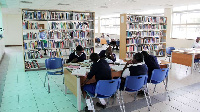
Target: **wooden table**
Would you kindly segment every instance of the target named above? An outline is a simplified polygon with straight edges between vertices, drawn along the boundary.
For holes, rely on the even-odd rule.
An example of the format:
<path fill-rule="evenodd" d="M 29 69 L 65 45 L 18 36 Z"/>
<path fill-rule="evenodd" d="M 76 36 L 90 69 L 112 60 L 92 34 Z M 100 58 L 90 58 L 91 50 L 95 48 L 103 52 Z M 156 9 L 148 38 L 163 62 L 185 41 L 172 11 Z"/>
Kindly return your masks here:
<path fill-rule="evenodd" d="M 193 72 L 194 62 L 194 56 L 199 53 L 193 52 L 188 52 L 178 51 L 173 51 L 172 54 L 171 58 L 172 56 L 171 63 L 175 63 L 191 67 L 191 74 Z"/>

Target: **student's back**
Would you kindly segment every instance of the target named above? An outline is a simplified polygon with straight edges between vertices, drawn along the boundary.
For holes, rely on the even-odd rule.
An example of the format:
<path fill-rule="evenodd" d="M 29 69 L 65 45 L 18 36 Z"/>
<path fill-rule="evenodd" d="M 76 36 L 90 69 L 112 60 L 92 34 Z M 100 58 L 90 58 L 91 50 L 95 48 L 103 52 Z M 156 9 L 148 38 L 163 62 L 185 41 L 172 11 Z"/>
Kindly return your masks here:
<path fill-rule="evenodd" d="M 131 66 L 129 67 L 130 75 L 131 76 L 145 75 L 147 75 L 148 69 L 146 64 L 139 64 L 136 66 Z"/>
<path fill-rule="evenodd" d="M 148 55 L 147 57 L 144 57 L 144 60 L 145 64 L 149 67 L 147 68 L 158 69 L 161 67 L 159 65 L 156 57 L 152 55 Z"/>
<path fill-rule="evenodd" d="M 106 60 L 102 59 L 101 59 L 98 61 L 93 63 L 90 71 L 88 75 L 87 76 L 88 79 L 91 79 L 95 74 L 96 81 L 98 82 L 100 80 L 111 80 L 112 76 L 111 78 L 111 70 L 109 65 Z"/>

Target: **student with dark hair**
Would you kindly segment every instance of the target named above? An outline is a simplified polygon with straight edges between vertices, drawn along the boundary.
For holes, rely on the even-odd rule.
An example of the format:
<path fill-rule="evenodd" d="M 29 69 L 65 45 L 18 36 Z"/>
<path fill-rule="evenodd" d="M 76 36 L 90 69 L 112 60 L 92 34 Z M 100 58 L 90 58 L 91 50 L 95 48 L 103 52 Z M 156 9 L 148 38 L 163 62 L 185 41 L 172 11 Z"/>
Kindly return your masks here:
<path fill-rule="evenodd" d="M 136 53 L 134 56 L 132 61 L 127 62 L 122 72 L 121 84 L 120 89 L 121 89 L 123 90 L 125 82 L 126 77 L 129 76 L 134 76 L 143 75 L 147 75 L 147 73 L 148 69 L 146 64 L 143 64 L 143 55 L 140 53 Z"/>
<path fill-rule="evenodd" d="M 116 60 L 116 56 L 113 52 L 112 54 L 112 48 L 109 46 L 106 50 L 102 50 L 99 54 L 100 58 L 102 59 L 106 59 L 107 60 L 108 59 L 112 61 L 113 62 L 117 61 Z"/>
<path fill-rule="evenodd" d="M 91 67 L 91 69 L 89 73 L 87 74 L 87 78 L 82 85 L 83 87 L 83 92 L 82 90 L 84 98 L 86 97 L 86 93 L 85 90 L 89 91 L 90 93 L 95 94 L 95 91 L 96 85 L 99 80 L 110 80 L 112 79 L 111 74 L 111 69 L 109 65 L 106 61 L 107 60 L 101 59 L 100 59 L 99 55 L 96 53 L 92 53 L 90 56 L 90 58 L 93 63 Z M 101 107 L 104 108 L 106 107 L 106 103 L 105 103 L 104 99 L 100 99 L 101 103 L 99 103 L 98 101 L 96 105 Z M 95 75 L 96 83 L 89 84 L 85 84 L 91 79 L 92 79 L 93 75 L 94 77 Z M 89 97 L 86 101 L 88 108 L 88 110 L 92 109 L 90 107 L 90 101 Z"/>
<path fill-rule="evenodd" d="M 81 62 L 85 60 L 86 60 L 86 55 L 83 51 L 83 49 L 81 45 L 79 45 L 76 47 L 76 51 L 70 54 L 69 59 L 68 58 L 67 63 L 71 62 L 74 63 Z"/>
<path fill-rule="evenodd" d="M 148 80 L 146 81 L 150 82 L 151 78 L 152 72 L 154 69 L 160 69 L 159 63 L 158 62 L 157 57 L 153 56 L 154 55 L 150 55 L 145 51 L 140 52 L 144 55 L 144 61 L 148 68 Z"/>

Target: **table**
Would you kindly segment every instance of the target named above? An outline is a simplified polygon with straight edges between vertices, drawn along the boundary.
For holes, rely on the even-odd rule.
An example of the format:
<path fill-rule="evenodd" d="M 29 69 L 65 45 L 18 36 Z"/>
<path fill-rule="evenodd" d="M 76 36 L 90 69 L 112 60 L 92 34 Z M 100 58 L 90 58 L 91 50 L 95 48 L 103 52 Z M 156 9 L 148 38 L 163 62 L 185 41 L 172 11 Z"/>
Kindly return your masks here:
<path fill-rule="evenodd" d="M 195 55 L 200 54 L 200 50 L 198 49 L 189 49 L 185 50 L 173 50 L 172 53 L 171 58 L 172 56 L 171 64 L 172 66 L 172 63 L 175 63 L 191 67 L 191 74 L 193 73 L 194 63 L 194 59 Z"/>
<path fill-rule="evenodd" d="M 80 111 L 81 111 L 81 84 L 85 81 L 86 77 L 84 76 L 76 76 L 71 74 L 71 70 L 66 68 L 65 66 L 64 68 L 64 78 L 65 82 L 64 80 L 65 84 L 65 93 L 67 93 L 67 89 L 71 91 L 77 98 L 77 110 Z M 122 71 L 117 71 L 111 70 L 112 78 L 117 77 L 121 77 L 121 75 Z M 85 84 L 95 83 L 96 82 L 95 77 L 95 76 L 90 80 Z"/>
<path fill-rule="evenodd" d="M 71 74 L 71 70 L 70 70 L 66 68 L 64 68 L 64 72 L 65 88 L 65 93 L 67 93 L 67 89 L 71 91 L 77 98 L 77 110 L 80 111 L 81 111 L 81 83 L 83 83 L 85 81 L 86 77 L 84 76 L 76 76 Z M 111 69 L 112 78 L 117 77 L 121 77 L 122 71 L 116 71 Z M 169 67 L 168 66 L 169 62 L 162 60 L 161 61 L 160 67 L 163 68 Z M 95 77 L 94 77 L 85 84 L 88 84 L 96 82 Z"/>

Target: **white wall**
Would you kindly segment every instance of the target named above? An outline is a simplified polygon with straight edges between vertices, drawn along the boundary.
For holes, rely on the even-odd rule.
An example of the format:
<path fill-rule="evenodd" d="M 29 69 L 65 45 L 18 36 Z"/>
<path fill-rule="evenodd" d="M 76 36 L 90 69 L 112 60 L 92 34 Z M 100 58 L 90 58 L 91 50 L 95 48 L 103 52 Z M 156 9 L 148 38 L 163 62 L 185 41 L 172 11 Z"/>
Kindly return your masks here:
<path fill-rule="evenodd" d="M 22 35 L 22 18 L 21 14 L 3 14 L 3 21 L 4 19 L 3 24 L 5 31 L 4 29 L 4 33 L 5 45 L 21 45 L 23 44 Z"/>
<path fill-rule="evenodd" d="M 4 38 L 0 39 L 0 61 L 4 53 L 4 46 L 5 48 L 4 42 Z M 3 19 L 2 16 L 1 5 L 0 7 L 0 29 L 1 28 L 3 28 L 2 19 Z M 1 29 L 0 30 L 0 34 L 3 34 L 3 30 L 2 32 Z"/>

